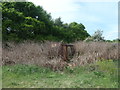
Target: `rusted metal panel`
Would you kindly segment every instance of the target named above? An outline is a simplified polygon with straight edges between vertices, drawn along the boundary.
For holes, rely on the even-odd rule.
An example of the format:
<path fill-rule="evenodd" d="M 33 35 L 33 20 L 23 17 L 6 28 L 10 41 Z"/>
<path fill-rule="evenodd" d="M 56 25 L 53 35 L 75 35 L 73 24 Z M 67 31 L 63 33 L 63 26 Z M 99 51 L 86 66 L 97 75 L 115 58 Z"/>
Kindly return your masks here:
<path fill-rule="evenodd" d="M 75 48 L 73 44 L 66 44 L 60 43 L 62 44 L 52 44 L 50 48 L 49 49 L 48 54 L 48 58 L 51 59 L 52 59 L 56 57 L 60 57 L 62 60 L 67 61 L 68 61 L 73 58 L 73 57 L 75 53 Z"/>
<path fill-rule="evenodd" d="M 60 53 L 61 51 L 60 55 L 61 53 L 61 58 L 66 61 L 70 60 L 71 58 L 72 60 L 73 55 L 74 57 L 75 51 L 74 45 L 70 44 L 61 44 L 61 46 Z"/>

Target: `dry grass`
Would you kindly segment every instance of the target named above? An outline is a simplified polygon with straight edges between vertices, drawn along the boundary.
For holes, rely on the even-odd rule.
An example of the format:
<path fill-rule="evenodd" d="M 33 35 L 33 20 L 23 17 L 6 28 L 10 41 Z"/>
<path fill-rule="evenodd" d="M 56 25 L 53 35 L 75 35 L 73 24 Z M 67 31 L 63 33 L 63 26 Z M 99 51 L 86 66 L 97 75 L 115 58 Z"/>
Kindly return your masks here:
<path fill-rule="evenodd" d="M 77 65 L 82 65 L 95 62 L 99 60 L 107 60 L 111 59 L 114 60 L 118 60 L 118 43 L 114 43 L 102 42 L 87 42 L 89 43 L 83 42 L 78 42 L 74 43 L 74 44 L 76 48 L 76 53 L 73 59 L 72 59 L 74 63 L 75 61 Z"/>
<path fill-rule="evenodd" d="M 34 64 L 40 66 L 48 67 L 52 69 L 53 70 L 63 70 L 67 65 L 74 67 L 72 66 L 77 66 L 86 64 L 94 62 L 100 60 L 107 60 L 109 59 L 118 60 L 118 44 L 116 43 L 98 42 L 88 42 L 90 43 L 82 42 L 78 42 L 72 43 L 75 45 L 76 51 L 76 52 L 70 63 L 68 63 L 64 61 L 59 57 L 59 52 L 58 54 L 60 43 L 58 42 L 51 42 L 47 41 L 44 43 L 26 42 L 18 44 L 12 42 L 8 43 L 7 42 L 8 46 L 7 47 L 4 43 L 3 45 L 2 52 L 2 63 L 3 65 L 10 64 Z"/>

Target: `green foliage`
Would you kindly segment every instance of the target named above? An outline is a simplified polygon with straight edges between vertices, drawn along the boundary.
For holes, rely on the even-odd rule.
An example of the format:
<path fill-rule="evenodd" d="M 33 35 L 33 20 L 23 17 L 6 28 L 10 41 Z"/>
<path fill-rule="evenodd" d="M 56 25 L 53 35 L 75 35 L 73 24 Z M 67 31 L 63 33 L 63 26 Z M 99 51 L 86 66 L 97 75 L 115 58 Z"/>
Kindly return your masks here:
<path fill-rule="evenodd" d="M 41 66 L 41 68 L 37 66 L 33 65 L 16 65 L 11 67 L 7 66 L 2 68 L 5 69 L 9 72 L 7 73 L 11 73 L 11 72 L 17 75 L 23 75 L 24 76 L 25 75 L 37 73 L 47 73 L 51 72 L 51 70 L 47 68 L 42 68 Z M 3 70 L 3 72 L 4 72 L 4 71 Z"/>
<path fill-rule="evenodd" d="M 111 40 L 104 40 L 107 42 L 115 43 L 119 43 L 120 41 L 120 39 L 118 37 L 117 39 Z"/>
<path fill-rule="evenodd" d="M 65 42 L 73 42 L 77 40 L 83 40 L 87 37 L 89 36 L 89 35 L 85 29 L 85 27 L 83 24 L 79 24 L 75 22 L 68 24 L 64 24 L 61 20 L 61 18 L 56 18 L 58 19 L 53 20 L 50 14 L 49 14 L 40 6 L 36 6 L 31 2 L 3 2 L 2 5 L 2 18 L 3 26 L 2 24 L 3 31 L 2 29 L 3 37 L 3 41 L 8 41 L 15 40 L 13 41 L 29 40 L 44 40 L 59 41 L 63 40 Z"/>
<path fill-rule="evenodd" d="M 95 32 L 92 36 L 85 39 L 85 41 L 89 42 L 90 41 L 105 41 L 104 38 L 103 36 L 102 38 L 103 31 L 99 30 L 95 31 Z"/>
<path fill-rule="evenodd" d="M 94 74 L 99 77 L 104 77 L 104 73 L 100 71 L 95 71 Z"/>
<path fill-rule="evenodd" d="M 112 42 L 112 40 L 104 40 L 107 42 Z"/>
<path fill-rule="evenodd" d="M 86 32 L 85 27 L 83 24 L 79 23 L 81 24 L 79 24 L 75 22 L 71 22 L 73 23 L 70 23 L 69 27 L 73 33 L 73 37 L 77 40 L 84 40 L 86 37 L 91 36 Z"/>
<path fill-rule="evenodd" d="M 103 61 L 99 61 L 95 64 L 99 66 L 98 69 L 101 71 L 109 73 L 111 75 L 117 76 L 118 72 L 118 65 L 114 62 L 118 62 L 117 61 L 113 62 L 113 60 L 107 60 L 109 61 L 105 60 Z"/>
<path fill-rule="evenodd" d="M 118 37 L 117 39 L 115 39 L 111 42 L 120 42 L 120 39 Z"/>
<path fill-rule="evenodd" d="M 60 16 L 59 18 L 56 18 L 54 22 L 54 24 L 58 26 L 62 26 L 63 25 L 63 21 L 62 23 Z"/>
<path fill-rule="evenodd" d="M 118 61 L 116 60 L 117 61 L 109 60 L 105 60 L 101 61 L 97 61 L 96 63 L 88 65 L 87 69 L 88 67 L 89 69 L 89 71 L 93 71 L 94 75 L 98 77 L 106 77 L 106 76 L 110 77 L 110 79 L 114 81 L 118 81 L 118 76 L 117 78 L 118 74 Z"/>
<path fill-rule="evenodd" d="M 60 72 L 54 72 L 51 70 L 50 69 L 37 66 L 33 65 L 21 65 L 7 66 L 3 66 L 2 68 L 2 72 L 3 78 L 2 76 L 3 83 L 2 81 L 3 88 L 32 88 L 30 87 L 39 88 L 75 88 L 118 88 L 117 74 L 116 73 L 116 77 L 112 74 L 110 73 L 112 72 L 116 72 L 115 68 L 113 71 L 114 66 L 116 69 L 115 63 L 111 60 L 108 61 L 100 61 L 93 64 L 77 67 L 71 68 L 73 67 L 67 67 L 64 71 Z M 92 71 L 88 69 L 91 67 L 97 68 Z M 118 63 L 117 61 L 116 63 Z"/>

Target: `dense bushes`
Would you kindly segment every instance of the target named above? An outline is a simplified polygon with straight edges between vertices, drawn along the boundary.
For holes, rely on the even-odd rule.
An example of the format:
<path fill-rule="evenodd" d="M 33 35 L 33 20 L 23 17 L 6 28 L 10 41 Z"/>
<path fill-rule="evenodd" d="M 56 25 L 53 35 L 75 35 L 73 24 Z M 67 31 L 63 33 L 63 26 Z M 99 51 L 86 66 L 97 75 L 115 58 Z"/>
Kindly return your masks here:
<path fill-rule="evenodd" d="M 111 60 L 117 61 L 118 59 L 118 44 L 116 43 L 97 42 L 87 42 L 89 43 L 83 42 L 78 42 L 72 43 L 75 45 L 76 51 L 74 56 L 70 61 L 70 63 L 68 63 L 64 61 L 59 57 L 59 53 L 58 52 L 60 43 L 56 42 L 47 42 L 41 43 L 29 42 L 26 42 L 18 44 L 14 43 L 7 43 L 7 45 L 3 45 L 3 58 L 2 60 L 3 64 L 9 63 L 7 64 L 12 64 L 12 62 L 15 62 L 17 64 L 33 64 L 50 68 L 54 70 L 61 70 L 65 68 L 67 66 L 75 67 L 76 66 L 80 66 L 93 63 L 98 61 L 101 60 L 108 60 L 113 59 Z M 11 61 L 11 63 L 8 62 Z"/>
<path fill-rule="evenodd" d="M 81 23 L 79 24 L 75 22 L 73 22 L 69 24 L 64 24 L 61 20 L 61 18 L 56 18 L 58 19 L 53 20 L 50 14 L 49 14 L 40 6 L 36 6 L 31 2 L 3 2 L 2 5 L 2 29 L 3 41 L 15 41 L 32 40 L 37 40 L 41 41 L 48 40 L 55 41 L 59 41 L 63 40 L 65 42 L 72 42 L 78 40 L 83 40 L 87 37 L 90 36 L 85 29 L 85 26 L 82 24 Z"/>

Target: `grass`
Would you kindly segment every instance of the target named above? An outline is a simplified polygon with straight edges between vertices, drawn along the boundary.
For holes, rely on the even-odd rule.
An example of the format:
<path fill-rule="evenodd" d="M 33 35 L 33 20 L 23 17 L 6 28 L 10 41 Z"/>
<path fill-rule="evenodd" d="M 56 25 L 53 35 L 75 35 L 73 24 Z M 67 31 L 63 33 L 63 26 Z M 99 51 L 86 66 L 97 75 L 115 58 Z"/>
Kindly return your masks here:
<path fill-rule="evenodd" d="M 30 41 L 27 41 L 19 43 L 11 42 L 7 42 L 3 43 L 2 52 L 2 65 L 19 64 L 32 64 L 40 66 L 45 66 L 54 69 L 54 70 L 58 69 L 62 69 L 67 66 L 66 65 L 67 63 L 62 60 L 61 57 L 60 53 L 62 53 L 61 46 L 62 43 L 60 42 L 56 42 L 46 41 L 43 43 Z M 76 66 L 80 66 L 89 63 L 89 64 L 95 62 L 99 60 L 103 60 L 103 59 L 107 60 L 110 59 L 117 60 L 119 55 L 118 50 L 118 43 L 99 42 L 83 42 L 78 41 L 78 42 L 71 43 L 73 44 L 75 49 L 75 53 L 72 59 L 71 60 L 72 62 L 68 64 L 70 64 Z M 69 49 L 68 52 L 68 56 L 69 54 L 71 58 L 72 52 L 73 51 Z"/>
<path fill-rule="evenodd" d="M 118 87 L 117 74 L 117 67 L 116 62 L 113 62 L 113 60 L 109 60 L 104 61 L 100 61 L 93 64 L 91 64 L 83 66 L 80 67 L 80 66 L 72 68 L 73 67 L 67 67 L 62 71 L 53 71 L 48 68 L 39 67 L 34 65 L 21 65 L 7 66 L 3 66 L 2 69 L 2 87 L 5 88 L 116 88 Z"/>

